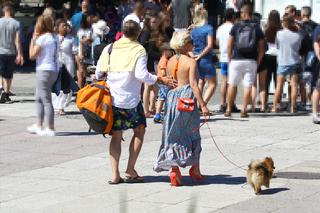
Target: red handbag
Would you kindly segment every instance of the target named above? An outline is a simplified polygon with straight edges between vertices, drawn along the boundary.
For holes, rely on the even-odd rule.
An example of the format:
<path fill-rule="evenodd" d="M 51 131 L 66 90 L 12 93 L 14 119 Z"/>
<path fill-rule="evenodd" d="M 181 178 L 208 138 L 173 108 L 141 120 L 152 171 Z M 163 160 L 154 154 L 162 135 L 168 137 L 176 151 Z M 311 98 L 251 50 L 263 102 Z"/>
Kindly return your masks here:
<path fill-rule="evenodd" d="M 186 112 L 193 112 L 194 110 L 194 108 L 195 104 L 194 99 L 188 98 L 178 98 L 178 103 L 177 108 L 179 111 Z"/>

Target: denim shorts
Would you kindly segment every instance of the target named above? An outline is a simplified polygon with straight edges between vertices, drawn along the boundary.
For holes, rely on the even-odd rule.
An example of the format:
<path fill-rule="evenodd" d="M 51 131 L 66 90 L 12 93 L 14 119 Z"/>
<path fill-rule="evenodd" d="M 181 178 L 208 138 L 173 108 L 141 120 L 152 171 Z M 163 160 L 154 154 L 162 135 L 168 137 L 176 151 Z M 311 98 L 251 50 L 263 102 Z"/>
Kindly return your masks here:
<path fill-rule="evenodd" d="M 228 63 L 226 62 L 220 62 L 221 71 L 221 75 L 226 76 L 228 76 Z"/>
<path fill-rule="evenodd" d="M 13 74 L 15 66 L 15 62 L 16 56 L 12 55 L 0 55 L 0 76 L 1 76 L 6 79 L 11 79 L 13 78 Z"/>
<path fill-rule="evenodd" d="M 278 65 L 277 72 L 278 75 L 282 75 L 284 76 L 296 74 L 300 73 L 301 69 L 301 65 L 300 64 L 296 64 L 294 65 Z"/>
<path fill-rule="evenodd" d="M 158 84 L 159 88 L 158 99 L 160 101 L 165 101 L 167 97 L 167 95 L 170 89 L 168 86 L 162 84 Z"/>

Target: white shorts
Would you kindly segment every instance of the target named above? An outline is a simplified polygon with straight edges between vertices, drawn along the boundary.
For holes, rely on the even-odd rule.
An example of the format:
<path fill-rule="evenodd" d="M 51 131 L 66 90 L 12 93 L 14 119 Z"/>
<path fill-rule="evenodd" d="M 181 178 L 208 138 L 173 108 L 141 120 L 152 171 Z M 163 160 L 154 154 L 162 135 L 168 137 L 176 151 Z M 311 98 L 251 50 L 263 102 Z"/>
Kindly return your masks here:
<path fill-rule="evenodd" d="M 256 78 L 257 69 L 257 65 L 256 61 L 252 60 L 231 60 L 228 70 L 228 84 L 231 86 L 238 86 L 241 81 L 243 81 L 243 85 L 246 87 L 251 87 L 253 84 Z"/>

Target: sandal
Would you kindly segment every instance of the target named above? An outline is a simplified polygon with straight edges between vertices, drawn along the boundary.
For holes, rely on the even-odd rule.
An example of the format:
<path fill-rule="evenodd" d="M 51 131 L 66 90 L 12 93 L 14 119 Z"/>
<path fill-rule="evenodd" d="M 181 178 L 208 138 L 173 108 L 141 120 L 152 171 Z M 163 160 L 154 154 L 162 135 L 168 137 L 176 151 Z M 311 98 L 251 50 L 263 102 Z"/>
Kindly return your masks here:
<path fill-rule="evenodd" d="M 123 178 L 120 178 L 118 182 L 114 182 L 110 180 L 109 182 L 108 180 L 108 184 L 113 185 L 115 185 L 120 184 L 125 182 Z"/>
<path fill-rule="evenodd" d="M 140 176 L 133 177 L 129 176 L 126 176 L 126 178 L 124 180 L 125 183 L 144 183 L 144 178 Z"/>
<path fill-rule="evenodd" d="M 230 111 L 226 111 L 224 114 L 225 117 L 231 117 L 231 112 Z"/>
<path fill-rule="evenodd" d="M 249 116 L 247 112 L 241 112 L 240 115 L 241 118 L 248 118 Z"/>

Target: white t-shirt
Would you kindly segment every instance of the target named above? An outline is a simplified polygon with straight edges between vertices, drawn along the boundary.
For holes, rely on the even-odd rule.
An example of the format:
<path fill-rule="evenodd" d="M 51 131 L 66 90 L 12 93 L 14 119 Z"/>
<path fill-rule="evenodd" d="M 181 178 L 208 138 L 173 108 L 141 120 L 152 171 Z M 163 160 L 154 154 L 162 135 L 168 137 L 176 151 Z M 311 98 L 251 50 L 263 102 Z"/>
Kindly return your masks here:
<path fill-rule="evenodd" d="M 107 77 L 107 83 L 110 88 L 110 92 L 112 97 L 112 105 L 119 108 L 128 109 L 132 109 L 136 107 L 141 100 L 140 93 L 141 95 L 141 88 L 143 81 L 149 85 L 155 84 L 157 80 L 157 76 L 152 74 L 148 72 L 147 67 L 147 56 L 143 56 L 138 59 L 136 65 L 135 70 L 130 72 L 108 72 Z M 101 57 L 100 57 L 97 64 L 96 73 L 96 78 L 99 80 L 104 73 L 100 72 Z M 107 51 L 109 47 L 107 46 L 103 51 Z"/>
<path fill-rule="evenodd" d="M 58 72 L 58 54 L 57 52 L 58 48 L 58 44 L 57 37 L 50 33 L 46 33 L 37 38 L 35 42 L 36 45 L 40 46 L 41 49 L 39 55 L 37 56 L 36 63 L 36 71 L 49 71 Z"/>
<path fill-rule="evenodd" d="M 228 55 L 227 53 L 229 34 L 233 26 L 233 24 L 227 22 L 222 25 L 217 29 L 217 33 L 216 38 L 217 38 L 219 42 L 220 56 L 220 62 L 228 62 Z"/>
<path fill-rule="evenodd" d="M 71 76 L 74 77 L 75 75 L 75 66 L 73 52 L 72 53 L 74 39 L 73 38 L 72 36 L 68 35 L 64 37 L 60 35 L 58 35 L 59 41 L 59 52 L 58 56 L 59 60 L 59 63 L 61 66 L 64 65 Z"/>

